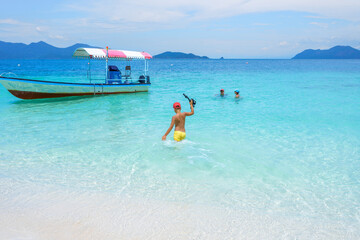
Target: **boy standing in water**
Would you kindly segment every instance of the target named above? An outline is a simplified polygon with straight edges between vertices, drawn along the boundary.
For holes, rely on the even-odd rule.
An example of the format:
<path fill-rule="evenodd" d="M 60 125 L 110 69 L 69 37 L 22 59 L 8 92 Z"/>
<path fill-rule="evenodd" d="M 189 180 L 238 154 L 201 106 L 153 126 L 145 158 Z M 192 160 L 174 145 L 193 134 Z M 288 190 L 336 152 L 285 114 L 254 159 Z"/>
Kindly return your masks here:
<path fill-rule="evenodd" d="M 190 101 L 191 112 L 181 112 L 181 107 L 180 103 L 177 102 L 173 104 L 174 112 L 175 110 L 176 115 L 173 116 L 172 119 L 170 126 L 162 138 L 162 140 L 166 140 L 167 135 L 169 134 L 175 124 L 174 139 L 174 140 L 178 142 L 183 140 L 186 136 L 185 129 L 185 120 L 186 116 L 190 116 L 194 114 L 193 100 Z"/>
<path fill-rule="evenodd" d="M 239 92 L 240 91 L 236 89 L 234 92 L 235 94 L 235 98 L 240 98 Z"/>

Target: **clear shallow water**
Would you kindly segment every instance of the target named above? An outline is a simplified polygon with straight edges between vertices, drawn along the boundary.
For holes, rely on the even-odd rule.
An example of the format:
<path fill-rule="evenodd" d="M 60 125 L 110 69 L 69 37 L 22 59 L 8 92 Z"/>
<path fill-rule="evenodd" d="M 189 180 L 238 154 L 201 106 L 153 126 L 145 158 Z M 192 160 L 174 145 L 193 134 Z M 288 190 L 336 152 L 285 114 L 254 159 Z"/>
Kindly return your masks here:
<path fill-rule="evenodd" d="M 155 60 L 150 62 L 150 72 L 153 85 L 148 93 L 94 97 L 26 101 L 16 99 L 0 85 L 0 191 L 4 199 L 0 208 L 29 208 L 26 202 L 37 194 L 37 186 L 42 186 L 48 191 L 71 191 L 96 194 L 106 194 L 113 197 L 131 197 L 153 201 L 193 204 L 274 217 L 284 217 L 320 223 L 319 227 L 334 226 L 340 236 L 349 239 L 359 238 L 360 207 L 360 60 L 352 60 Z M 86 61 L 68 60 L 45 61 L 33 60 L 1 60 L 0 72 L 14 72 L 21 77 L 62 81 L 86 81 Z M 173 102 L 180 101 L 184 110 L 189 110 L 187 100 L 182 96 L 183 92 L 196 99 L 195 115 L 188 118 L 186 123 L 187 139 L 181 143 L 174 143 L 171 133 L 165 143 L 160 139 L 170 124 Z M 233 99 L 233 91 L 238 88 L 243 99 L 238 100 Z M 24 192 L 15 191 L 9 182 L 20 184 Z M 228 95 L 224 98 L 215 96 L 222 87 Z M 92 66 L 100 72 L 104 70 L 99 62 Z M 290 229 L 285 228 L 282 234 L 291 233 Z M 280 235 L 272 235 L 275 240 Z"/>

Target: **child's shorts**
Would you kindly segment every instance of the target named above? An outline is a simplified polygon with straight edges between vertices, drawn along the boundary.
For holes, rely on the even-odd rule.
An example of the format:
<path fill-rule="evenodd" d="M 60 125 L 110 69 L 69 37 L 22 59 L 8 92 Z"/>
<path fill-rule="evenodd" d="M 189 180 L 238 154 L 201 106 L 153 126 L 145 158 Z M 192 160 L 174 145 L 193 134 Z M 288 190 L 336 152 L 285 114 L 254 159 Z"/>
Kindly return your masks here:
<path fill-rule="evenodd" d="M 180 142 L 178 141 L 182 141 L 184 138 L 185 140 L 186 134 L 185 132 L 178 131 L 174 131 L 174 140 Z"/>

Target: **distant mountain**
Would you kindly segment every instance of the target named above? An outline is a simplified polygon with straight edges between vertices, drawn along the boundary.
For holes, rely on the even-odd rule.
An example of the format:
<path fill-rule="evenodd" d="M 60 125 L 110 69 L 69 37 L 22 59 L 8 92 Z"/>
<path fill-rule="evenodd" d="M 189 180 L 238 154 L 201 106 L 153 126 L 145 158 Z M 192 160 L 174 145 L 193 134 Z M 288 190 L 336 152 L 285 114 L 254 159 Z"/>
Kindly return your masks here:
<path fill-rule="evenodd" d="M 78 43 L 69 47 L 65 48 L 58 48 L 48 44 L 42 41 L 36 43 L 32 43 L 27 45 L 22 43 L 12 43 L 0 41 L 0 59 L 61 59 L 70 58 L 75 50 L 80 47 L 91 47 L 90 45 Z"/>
<path fill-rule="evenodd" d="M 172 52 L 169 51 L 153 56 L 153 58 L 158 59 L 209 59 L 208 57 L 204 56 L 198 56 L 191 53 L 188 54 L 180 52 Z"/>
<path fill-rule="evenodd" d="M 360 59 L 360 50 L 358 50 L 349 46 L 336 46 L 327 50 L 315 50 L 309 49 L 302 52 L 298 54 L 294 57 L 291 59 Z"/>

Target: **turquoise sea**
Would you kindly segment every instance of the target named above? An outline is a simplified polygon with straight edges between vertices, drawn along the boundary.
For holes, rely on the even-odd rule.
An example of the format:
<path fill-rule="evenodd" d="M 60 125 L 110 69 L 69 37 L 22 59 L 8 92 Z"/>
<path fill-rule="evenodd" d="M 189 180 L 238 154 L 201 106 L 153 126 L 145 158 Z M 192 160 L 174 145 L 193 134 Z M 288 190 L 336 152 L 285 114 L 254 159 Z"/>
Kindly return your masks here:
<path fill-rule="evenodd" d="M 0 239 L 360 239 L 360 60 L 150 60 L 151 87 L 148 93 L 124 94 L 119 95 L 36 100 L 21 100 L 14 97 L 0 84 Z M 77 60 L 0 60 L 0 72 L 12 72 L 21 77 L 62 81 L 86 81 L 87 61 Z M 195 114 L 186 120 L 187 139 L 179 144 L 173 141 L 171 132 L 165 142 L 160 140 L 168 128 L 173 114 L 172 103 L 179 101 L 186 112 L 190 110 L 188 102 L 183 96 L 183 92 L 196 99 Z M 94 62 L 93 68 L 99 77 L 104 70 L 103 62 Z M 241 100 L 234 99 L 234 89 L 240 89 Z M 217 96 L 221 88 L 225 89 L 226 97 Z M 134 63 L 133 68 L 141 69 L 143 63 Z M 123 61 L 114 63 L 123 66 Z"/>

